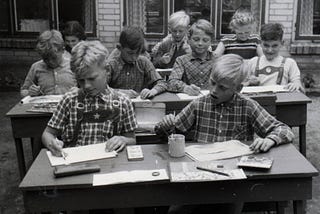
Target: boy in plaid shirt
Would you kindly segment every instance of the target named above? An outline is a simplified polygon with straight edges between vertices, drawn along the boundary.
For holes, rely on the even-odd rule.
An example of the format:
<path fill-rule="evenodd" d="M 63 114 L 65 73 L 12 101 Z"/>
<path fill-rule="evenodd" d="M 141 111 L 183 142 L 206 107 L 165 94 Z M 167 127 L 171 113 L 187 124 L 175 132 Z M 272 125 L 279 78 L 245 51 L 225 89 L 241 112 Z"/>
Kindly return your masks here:
<path fill-rule="evenodd" d="M 75 74 L 80 89 L 68 92 L 59 103 L 42 136 L 42 140 L 45 146 L 56 156 L 62 156 L 62 146 L 79 146 L 106 142 L 106 150 L 111 151 L 115 150 L 120 151 L 128 144 L 135 144 L 135 136 L 134 132 L 137 125 L 132 104 L 130 100 L 107 86 L 107 76 L 105 71 L 106 59 L 108 52 L 106 48 L 98 41 L 82 41 L 73 48 L 71 60 L 71 69 Z M 56 138 L 61 135 L 62 141 Z"/>

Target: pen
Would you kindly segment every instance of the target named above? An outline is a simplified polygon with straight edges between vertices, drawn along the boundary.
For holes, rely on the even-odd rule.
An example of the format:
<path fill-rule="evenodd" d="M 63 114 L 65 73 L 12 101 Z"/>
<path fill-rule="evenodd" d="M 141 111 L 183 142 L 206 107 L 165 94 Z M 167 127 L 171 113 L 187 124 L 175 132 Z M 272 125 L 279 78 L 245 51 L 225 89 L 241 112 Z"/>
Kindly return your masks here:
<path fill-rule="evenodd" d="M 211 169 L 204 168 L 199 166 L 195 167 L 199 170 L 201 170 L 214 173 L 221 175 L 227 176 L 229 177 L 231 176 L 227 173 L 223 173 L 225 172 L 218 171 Z"/>
<path fill-rule="evenodd" d="M 42 94 L 40 95 L 44 95 L 44 92 L 42 91 L 40 86 L 38 87 L 40 87 L 39 92 Z M 35 84 L 34 81 L 31 80 L 31 83 L 36 86 L 39 86 Z"/>
<path fill-rule="evenodd" d="M 64 160 L 66 160 L 66 156 L 62 149 L 61 148 L 61 153 Z"/>

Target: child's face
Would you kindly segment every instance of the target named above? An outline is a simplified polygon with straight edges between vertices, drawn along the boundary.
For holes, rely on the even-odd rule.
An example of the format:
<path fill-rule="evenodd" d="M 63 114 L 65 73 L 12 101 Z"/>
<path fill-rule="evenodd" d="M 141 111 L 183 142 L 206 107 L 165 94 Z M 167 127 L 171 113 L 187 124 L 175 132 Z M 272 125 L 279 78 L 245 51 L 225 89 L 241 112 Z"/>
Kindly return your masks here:
<path fill-rule="evenodd" d="M 246 41 L 249 37 L 253 30 L 253 25 L 249 24 L 248 25 L 238 26 L 234 29 L 236 35 L 238 40 L 242 41 Z"/>
<path fill-rule="evenodd" d="M 204 31 L 199 29 L 195 29 L 192 34 L 188 41 L 189 41 L 190 46 L 194 55 L 204 55 L 207 51 L 209 47 L 211 44 L 211 37 L 204 32 Z"/>
<path fill-rule="evenodd" d="M 106 73 L 105 68 L 96 64 L 92 65 L 88 70 L 78 77 L 77 78 L 78 83 L 81 89 L 87 94 L 91 96 L 95 96 L 104 91 L 106 87 Z"/>
<path fill-rule="evenodd" d="M 172 35 L 172 37 L 175 42 L 179 42 L 183 39 L 187 32 L 187 27 L 181 26 L 177 26 L 176 28 L 170 29 L 170 31 Z"/>
<path fill-rule="evenodd" d="M 217 104 L 225 102 L 230 100 L 236 91 L 234 85 L 228 81 L 223 81 L 225 80 L 220 81 L 216 80 L 211 76 L 209 82 L 209 88 L 211 97 L 214 99 L 214 103 Z"/>
<path fill-rule="evenodd" d="M 138 49 L 133 50 L 127 47 L 123 48 L 125 47 L 120 47 L 121 54 L 121 58 L 127 63 L 129 64 L 133 64 L 137 59 L 140 53 L 140 50 Z"/>
<path fill-rule="evenodd" d="M 71 49 L 77 44 L 80 42 L 79 38 L 75 36 L 65 36 L 65 44 L 71 48 Z"/>
<path fill-rule="evenodd" d="M 283 43 L 282 41 L 278 40 L 272 40 L 268 41 L 262 41 L 261 46 L 264 54 L 267 60 L 272 60 L 278 56 Z"/>
<path fill-rule="evenodd" d="M 61 51 L 56 51 L 58 52 L 52 51 L 51 51 L 46 54 L 42 55 L 43 62 L 44 61 L 47 65 L 48 67 L 53 68 L 57 68 L 60 64 L 62 61 L 63 53 L 62 49 Z"/>

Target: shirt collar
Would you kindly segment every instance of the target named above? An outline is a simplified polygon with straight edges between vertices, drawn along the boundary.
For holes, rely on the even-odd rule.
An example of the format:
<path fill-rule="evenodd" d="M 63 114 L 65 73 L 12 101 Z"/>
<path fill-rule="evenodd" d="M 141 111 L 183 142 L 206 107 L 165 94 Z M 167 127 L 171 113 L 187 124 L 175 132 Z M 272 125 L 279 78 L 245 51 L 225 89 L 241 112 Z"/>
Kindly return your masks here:
<path fill-rule="evenodd" d="M 190 55 L 190 61 L 197 60 L 205 61 L 209 61 L 212 60 L 213 56 L 212 52 L 211 51 L 207 51 L 206 53 L 206 57 L 203 59 L 193 56 L 191 52 Z"/>

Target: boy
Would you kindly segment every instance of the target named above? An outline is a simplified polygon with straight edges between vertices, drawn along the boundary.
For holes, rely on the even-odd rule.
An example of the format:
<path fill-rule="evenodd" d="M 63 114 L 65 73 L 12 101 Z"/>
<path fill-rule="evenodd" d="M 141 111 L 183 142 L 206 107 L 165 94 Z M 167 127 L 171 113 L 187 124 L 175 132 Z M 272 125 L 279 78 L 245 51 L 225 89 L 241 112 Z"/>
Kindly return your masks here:
<path fill-rule="evenodd" d="M 188 29 L 190 22 L 190 17 L 183 11 L 179 11 L 174 13 L 169 17 L 168 26 L 170 34 L 166 37 L 152 49 L 153 63 L 156 68 L 172 68 L 175 62 L 177 57 L 191 52 L 190 46 L 187 42 L 187 35 Z"/>
<path fill-rule="evenodd" d="M 140 28 L 136 27 L 128 27 L 121 32 L 119 41 L 120 45 L 119 49 L 121 53 L 120 56 L 116 56 L 108 61 L 107 71 L 108 75 L 108 83 L 110 87 L 118 89 L 123 89 L 122 92 L 127 93 L 131 97 L 136 97 L 139 92 L 142 99 L 150 98 L 156 95 L 165 91 L 167 87 L 166 82 L 162 79 L 160 75 L 155 69 L 153 65 L 150 60 L 140 54 L 144 47 L 144 39 L 143 34 Z"/>
<path fill-rule="evenodd" d="M 210 76 L 209 86 L 210 94 L 193 101 L 186 107 L 175 117 L 171 114 L 164 117 L 162 121 L 158 124 L 159 130 L 169 130 L 174 127 L 181 132 L 186 132 L 191 129 L 195 129 L 194 141 L 201 143 L 209 143 L 225 141 L 235 139 L 242 141 L 252 141 L 255 132 L 260 138 L 255 139 L 249 148 L 257 152 L 266 152 L 272 147 L 284 143 L 292 142 L 293 134 L 290 128 L 273 117 L 256 102 L 249 98 L 238 93 L 242 87 L 242 82 L 246 77 L 246 67 L 241 56 L 233 54 L 227 54 L 217 59 L 212 66 L 212 72 Z M 242 203 L 225 207 L 231 212 L 222 209 L 221 213 L 240 213 L 242 208 Z M 201 209 L 201 206 L 180 207 L 178 208 L 173 206 L 169 208 L 174 213 L 183 213 L 188 209 Z"/>
<path fill-rule="evenodd" d="M 105 63 L 108 52 L 102 44 L 98 41 L 82 41 L 73 48 L 71 60 L 71 69 L 75 74 L 80 89 L 71 91 L 66 94 L 58 105 L 42 136 L 42 140 L 44 144 L 55 156 L 62 156 L 62 148 L 64 145 L 68 146 L 85 145 L 106 142 L 106 150 L 110 151 L 114 150 L 119 151 L 123 149 L 127 144 L 135 144 L 135 136 L 134 132 L 137 125 L 132 104 L 130 100 L 116 92 L 106 85 L 107 77 L 105 70 Z M 58 140 L 56 136 L 61 136 L 62 141 Z"/>
<path fill-rule="evenodd" d="M 171 74 L 169 77 L 169 89 L 173 92 L 182 92 L 186 93 L 190 95 L 199 95 L 201 89 L 208 89 L 209 78 L 211 71 L 211 62 L 213 58 L 212 52 L 208 51 L 208 49 L 211 45 L 211 42 L 214 35 L 213 27 L 210 22 L 206 20 L 200 19 L 190 27 L 189 31 L 189 35 L 188 42 L 191 48 L 192 52 L 188 54 L 181 56 L 177 58 L 175 63 Z"/>
<path fill-rule="evenodd" d="M 21 96 L 24 97 L 29 95 L 31 96 L 48 95 L 59 94 L 63 94 L 70 90 L 72 87 L 76 86 L 76 81 L 74 75 L 70 69 L 70 61 L 63 57 L 64 49 L 64 42 L 62 36 L 60 32 L 55 30 L 49 30 L 44 32 L 39 36 L 38 41 L 36 47 L 37 52 L 41 55 L 42 60 L 35 62 L 31 67 L 27 75 L 23 85 L 21 89 Z"/>
<path fill-rule="evenodd" d="M 280 55 L 280 50 L 283 44 L 283 29 L 281 24 L 275 23 L 270 23 L 262 26 L 261 31 L 261 36 L 262 42 L 261 46 L 264 55 L 260 57 L 255 57 L 249 60 L 249 71 L 251 71 L 251 75 L 249 78 L 249 85 L 259 85 L 263 86 L 270 85 L 286 85 L 286 88 L 290 91 L 295 91 L 299 90 L 304 91 L 304 89 L 301 83 L 300 75 L 300 71 L 298 67 L 296 62 L 291 58 L 286 58 Z"/>

